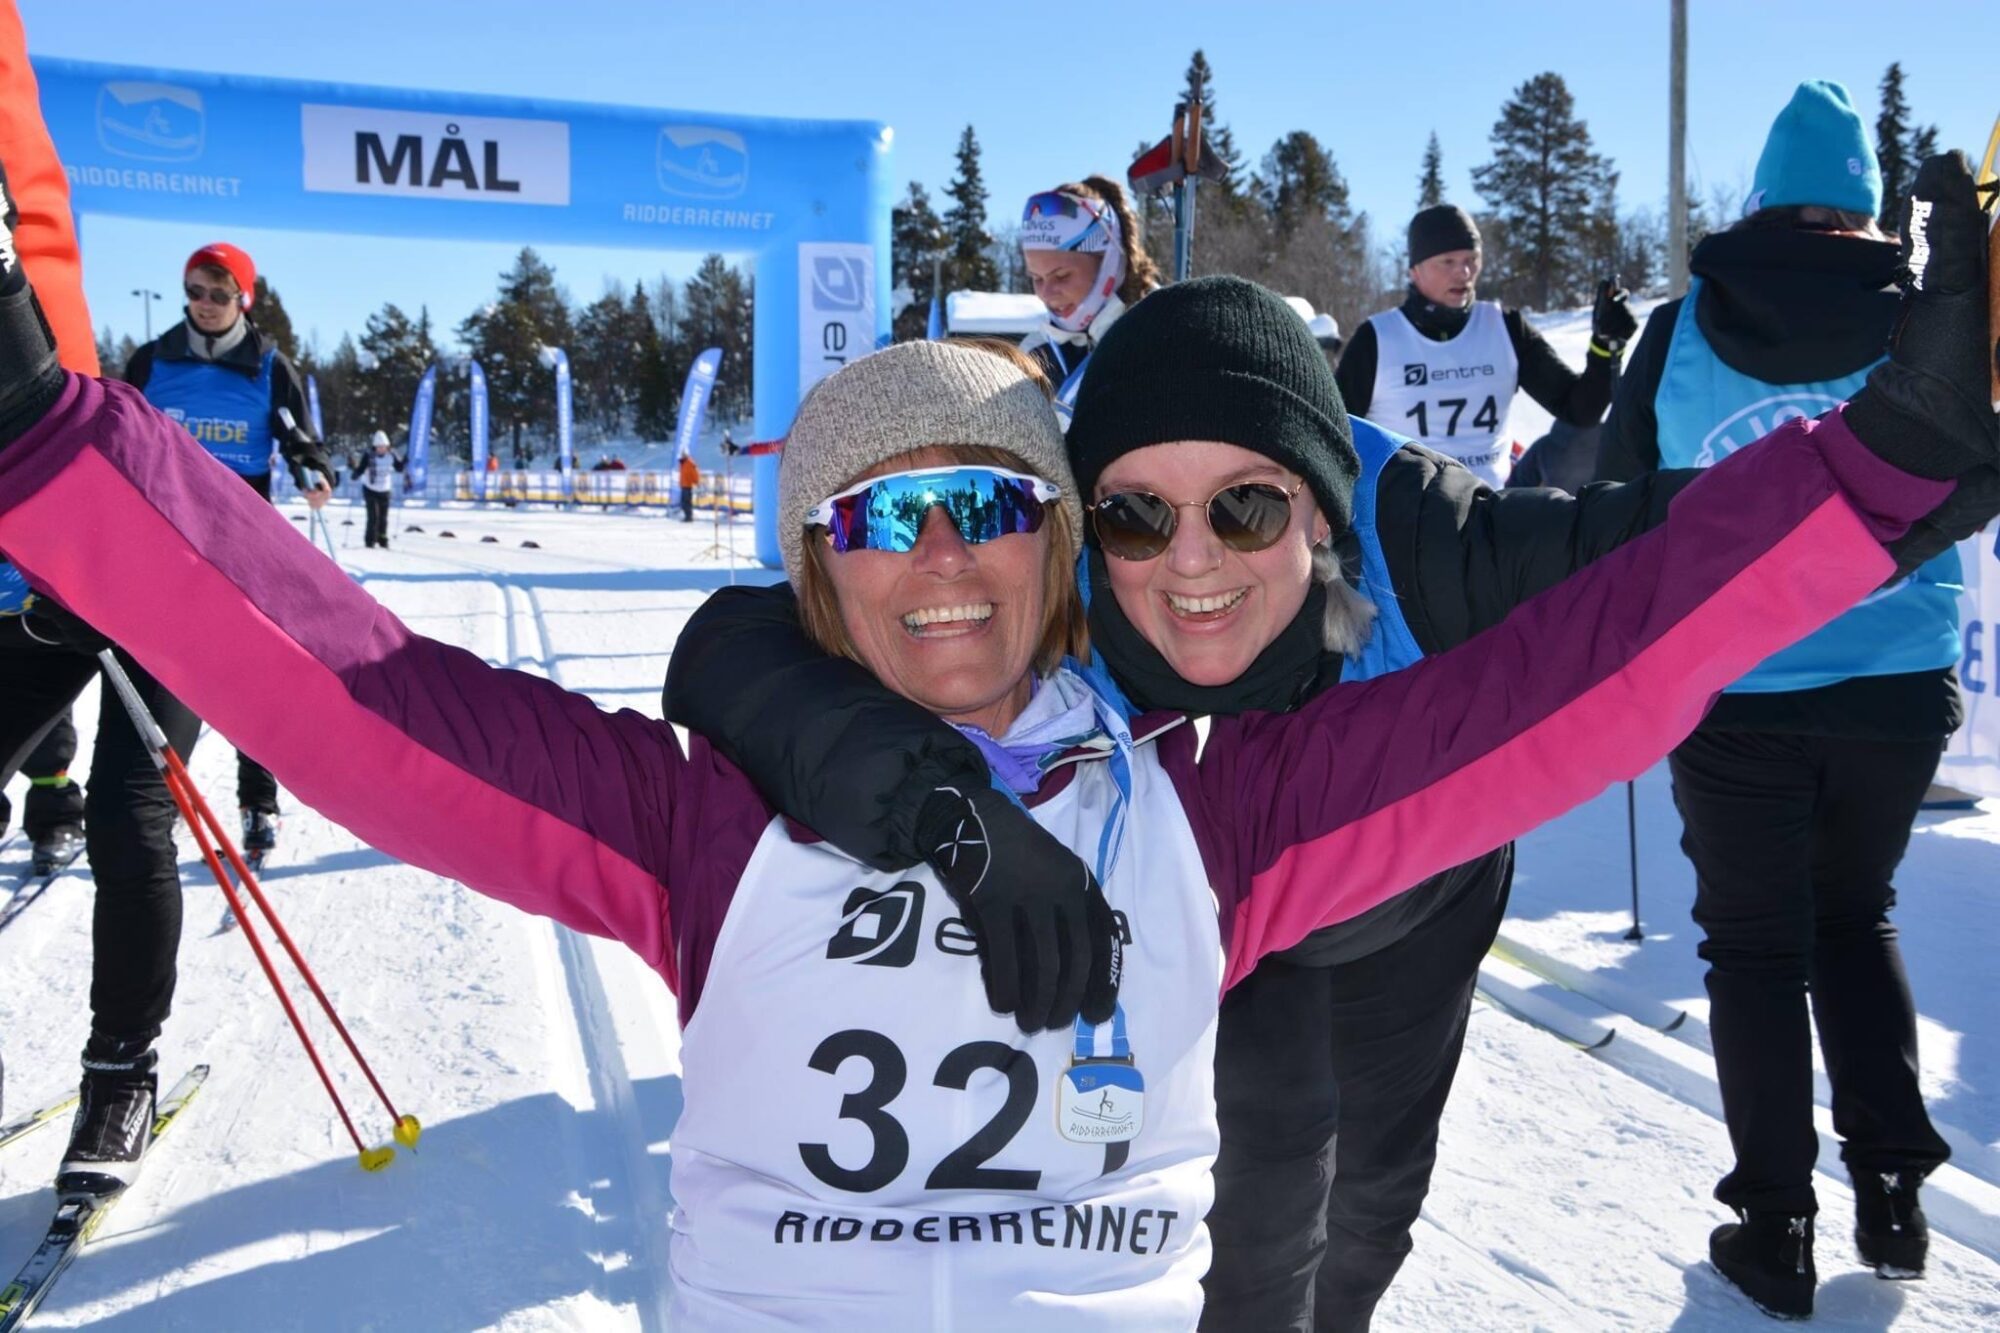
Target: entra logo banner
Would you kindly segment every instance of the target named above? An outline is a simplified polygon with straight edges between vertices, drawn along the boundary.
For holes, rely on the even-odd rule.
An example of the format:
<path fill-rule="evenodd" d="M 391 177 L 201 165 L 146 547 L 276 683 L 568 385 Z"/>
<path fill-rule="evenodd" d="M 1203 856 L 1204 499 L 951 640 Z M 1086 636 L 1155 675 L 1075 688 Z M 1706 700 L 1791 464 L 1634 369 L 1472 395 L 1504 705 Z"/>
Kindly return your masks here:
<path fill-rule="evenodd" d="M 569 125 L 561 121 L 450 115 L 307 103 L 301 106 L 305 190 L 316 192 L 383 195 L 479 202 L 567 206 L 570 201 Z"/>

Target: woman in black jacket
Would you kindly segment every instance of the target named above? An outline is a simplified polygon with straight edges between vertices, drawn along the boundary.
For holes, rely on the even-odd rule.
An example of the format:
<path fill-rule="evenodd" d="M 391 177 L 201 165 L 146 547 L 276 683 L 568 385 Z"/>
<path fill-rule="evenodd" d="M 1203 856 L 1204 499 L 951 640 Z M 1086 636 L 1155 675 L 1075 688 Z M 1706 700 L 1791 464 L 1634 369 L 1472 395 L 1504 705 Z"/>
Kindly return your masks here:
<path fill-rule="evenodd" d="M 1216 1073 L 1222 1144 L 1211 1224 L 1216 1254 L 1206 1285 L 1211 1319 L 1232 1329 L 1363 1328 L 1404 1259 L 1435 1160 L 1438 1122 L 1457 1066 L 1478 965 L 1498 929 L 1511 879 L 1512 849 L 1505 848 L 1445 873 L 1259 967 L 1223 1004 Z M 1665 474 L 1572 497 L 1551 491 L 1494 492 L 1453 461 L 1356 421 L 1373 502 L 1353 524 L 1329 514 L 1334 537 L 1317 551 L 1299 612 L 1238 648 L 1249 663 L 1230 677 L 1193 684 L 1121 609 L 1101 545 L 1089 557 L 1091 640 L 1135 706 L 1212 713 L 1291 709 L 1336 680 L 1393 666 L 1391 620 L 1407 628 L 1408 655 L 1444 651 L 1499 621 L 1516 605 L 1657 523 L 1686 477 Z M 923 810 L 937 788 L 988 785 L 988 764 L 972 741 L 889 693 L 853 663 L 821 655 L 800 632 L 788 590 L 732 589 L 713 597 L 682 633 L 668 676 L 666 716 L 703 732 L 762 785 L 775 804 L 846 851 L 885 869 L 923 860 Z M 1100 347 L 1068 440 L 1080 477 L 1094 478 L 1127 450 L 1180 439 L 1221 439 L 1272 457 L 1307 480 L 1331 465 L 1332 447 L 1284 448 L 1266 424 L 1220 420 L 1192 380 L 1200 368 L 1243 350 L 1296 401 L 1339 403 L 1331 374 L 1305 326 L 1276 296 L 1236 279 L 1205 279 L 1156 292 Z"/>

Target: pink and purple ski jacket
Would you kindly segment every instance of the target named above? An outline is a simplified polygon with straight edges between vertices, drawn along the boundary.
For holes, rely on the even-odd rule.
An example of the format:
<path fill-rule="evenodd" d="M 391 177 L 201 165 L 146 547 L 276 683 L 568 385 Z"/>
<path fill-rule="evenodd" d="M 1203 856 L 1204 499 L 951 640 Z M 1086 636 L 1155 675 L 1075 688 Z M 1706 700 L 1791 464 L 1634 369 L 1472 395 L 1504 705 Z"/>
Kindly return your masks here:
<path fill-rule="evenodd" d="M 132 652 L 161 682 L 315 808 L 382 850 L 524 909 L 628 944 L 672 985 L 690 1015 L 736 884 L 774 813 L 744 778 L 698 739 L 684 754 L 667 724 L 631 711 L 609 713 L 539 677 L 492 667 L 469 652 L 418 636 L 299 538 L 293 527 L 127 387 L 72 375 L 50 415 L 0 454 L 0 549 L 42 587 Z M 1826 622 L 1885 580 L 1893 564 L 1882 548 L 1951 489 L 1898 471 L 1863 447 L 1837 415 L 1790 424 L 1708 472 L 1678 499 L 1666 524 L 1591 565 L 1459 648 L 1378 680 L 1334 687 L 1294 714 L 1215 719 L 1204 752 L 1186 727 L 1162 736 L 1159 756 L 1179 791 L 1220 908 L 1231 985 L 1265 955 L 1524 832 L 1648 766 L 1691 730 L 1716 692 L 1761 658 Z"/>

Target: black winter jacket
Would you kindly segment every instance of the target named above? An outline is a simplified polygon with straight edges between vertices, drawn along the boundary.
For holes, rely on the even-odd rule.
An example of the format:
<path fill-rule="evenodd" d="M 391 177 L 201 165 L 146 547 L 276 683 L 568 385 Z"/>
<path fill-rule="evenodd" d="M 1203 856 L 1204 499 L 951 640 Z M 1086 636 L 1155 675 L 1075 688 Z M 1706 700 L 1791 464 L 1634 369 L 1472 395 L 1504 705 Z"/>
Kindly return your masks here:
<path fill-rule="evenodd" d="M 1887 241 L 1810 230 L 1752 229 L 1713 234 L 1696 246 L 1689 269 L 1703 281 L 1694 319 L 1717 356 L 1734 370 L 1773 385 L 1839 380 L 1881 359 L 1901 299 L 1894 285 L 1900 264 L 1898 246 Z M 1964 713 L 1953 667 L 1894 675 L 1858 677 L 1807 691 L 1722 694 L 1702 724 L 1704 731 L 1761 731 L 1883 740 L 1941 739 L 1959 727 Z M 1654 309 L 1622 378 L 1601 438 L 1596 474 L 1600 480 L 1627 481 L 1660 466 L 1661 452 L 1655 405 L 1684 297 Z M 1924 548 L 1934 555 L 1949 543 L 1929 540 Z M 1913 568 L 1900 547 L 1899 564 Z"/>
<path fill-rule="evenodd" d="M 936 786 L 988 783 L 988 766 L 974 744 L 922 707 L 893 693 L 858 663 L 821 654 L 799 627 L 791 590 L 783 586 L 719 590 L 691 619 L 670 661 L 663 706 L 667 719 L 699 732 L 749 775 L 779 808 L 850 854 L 882 869 L 902 869 L 922 859 L 914 831 L 920 809 Z M 1500 621 L 1513 607 L 1663 520 L 1668 502 L 1696 473 L 1657 473 L 1629 486 L 1591 486 L 1576 498 L 1549 490 L 1492 491 L 1461 465 L 1418 445 L 1408 445 L 1386 463 L 1378 487 L 1378 532 L 1404 618 L 1426 653 L 1445 651 Z M 1354 919 L 1324 929 L 1285 955 L 1290 961 L 1327 966 L 1367 955 L 1401 938 L 1467 887 L 1469 877 L 1509 874 L 1512 854 L 1509 846 L 1446 872 Z M 1339 660 L 1319 649 L 1274 665 L 1262 658 L 1243 679 L 1259 675 L 1260 687 L 1221 712 L 1294 706 L 1339 676 Z M 1134 683 L 1156 678 L 1157 662 L 1119 661 L 1119 646 L 1136 636 L 1101 632 L 1108 592 L 1092 608 L 1093 640 L 1139 707 L 1185 707 L 1170 698 L 1146 698 Z M 1318 616 L 1320 601 L 1314 597 L 1301 616 Z M 1309 639 L 1287 632 L 1279 644 Z"/>

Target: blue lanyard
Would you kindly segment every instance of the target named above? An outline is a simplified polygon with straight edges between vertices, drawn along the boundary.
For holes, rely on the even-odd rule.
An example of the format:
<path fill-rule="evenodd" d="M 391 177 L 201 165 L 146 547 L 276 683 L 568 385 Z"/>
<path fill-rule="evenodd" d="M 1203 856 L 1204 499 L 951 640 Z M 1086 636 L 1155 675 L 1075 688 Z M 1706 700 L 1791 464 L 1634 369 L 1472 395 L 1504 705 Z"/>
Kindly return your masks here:
<path fill-rule="evenodd" d="M 1122 1003 L 1116 1006 L 1110 1029 L 1110 1050 L 1098 1050 L 1104 1029 L 1079 1018 L 1076 1025 L 1073 1052 L 1074 1059 L 1078 1061 L 1107 1058 L 1129 1061 L 1131 1057 L 1125 1010 Z"/>

